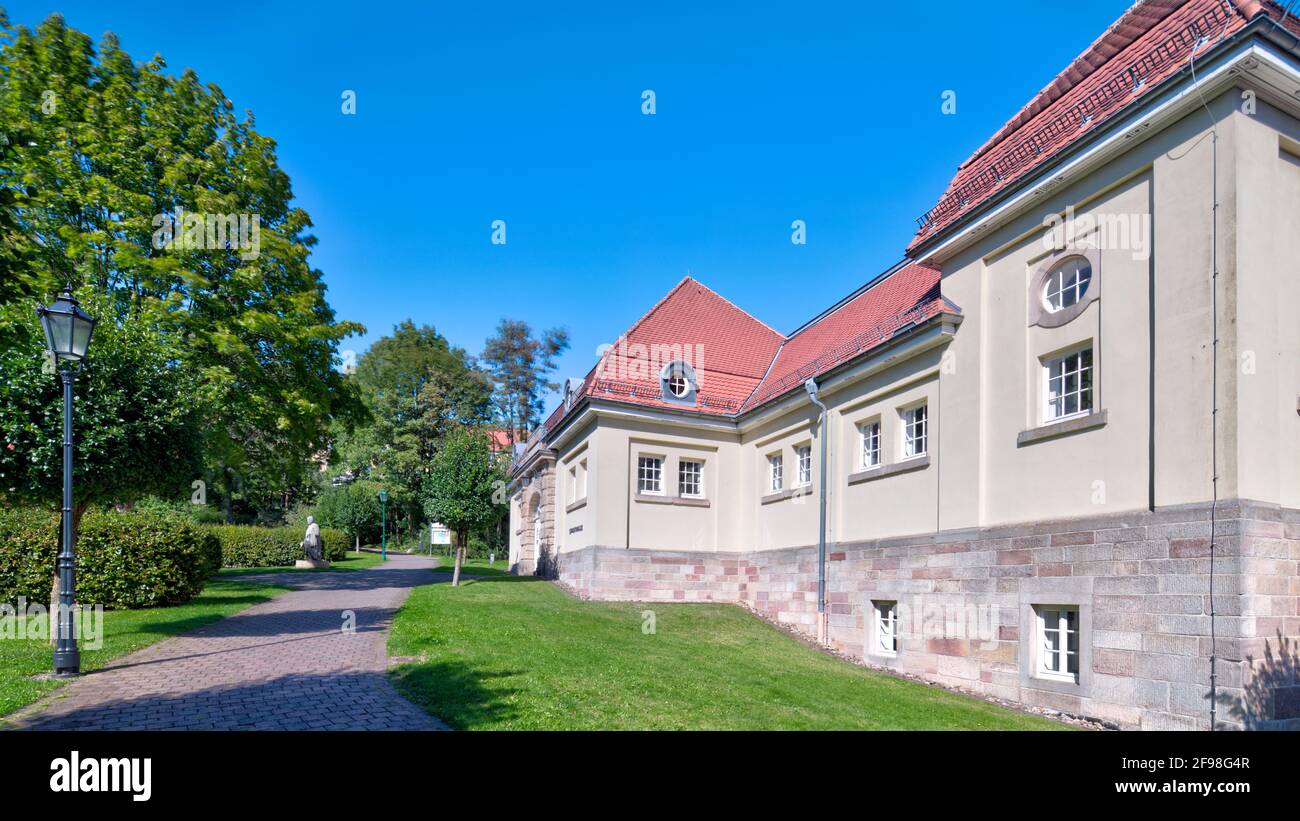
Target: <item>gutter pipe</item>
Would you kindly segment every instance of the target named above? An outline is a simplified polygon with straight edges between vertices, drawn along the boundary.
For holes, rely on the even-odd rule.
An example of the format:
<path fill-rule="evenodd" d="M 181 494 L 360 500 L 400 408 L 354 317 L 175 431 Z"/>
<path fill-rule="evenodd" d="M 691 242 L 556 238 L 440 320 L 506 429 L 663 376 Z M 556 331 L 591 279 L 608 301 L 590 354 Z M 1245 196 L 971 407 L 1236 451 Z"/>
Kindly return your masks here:
<path fill-rule="evenodd" d="M 818 559 L 818 615 L 817 619 L 818 641 L 825 645 L 828 640 L 828 629 L 826 611 L 826 547 L 827 493 L 827 443 L 828 409 L 818 398 L 818 386 L 815 379 L 811 378 L 805 381 L 804 386 L 811 400 L 820 410 L 820 467 Z"/>

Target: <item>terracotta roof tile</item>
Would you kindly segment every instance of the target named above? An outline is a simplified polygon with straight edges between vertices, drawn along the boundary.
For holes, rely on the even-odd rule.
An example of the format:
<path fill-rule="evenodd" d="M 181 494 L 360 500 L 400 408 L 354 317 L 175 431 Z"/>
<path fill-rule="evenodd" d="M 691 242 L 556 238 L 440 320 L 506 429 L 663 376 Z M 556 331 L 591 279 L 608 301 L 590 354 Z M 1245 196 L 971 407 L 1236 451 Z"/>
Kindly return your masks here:
<path fill-rule="evenodd" d="M 786 338 L 692 278 L 684 279 L 631 328 L 586 376 L 576 396 L 610 399 L 651 407 L 680 410 L 683 406 L 663 401 L 658 379 L 659 368 L 676 358 L 685 358 L 695 369 L 699 384 L 694 412 L 731 417 L 800 388 L 808 376 L 817 376 L 889 339 L 900 329 L 954 307 L 940 296 L 938 271 L 915 264 L 901 264 Z M 543 435 L 562 421 L 577 402 L 557 408 L 542 427 Z"/>
<path fill-rule="evenodd" d="M 745 405 L 745 410 L 755 408 L 792 390 L 801 388 L 806 379 L 821 375 L 889 339 L 902 329 L 924 321 L 944 311 L 956 312 L 955 307 L 941 297 L 939 271 L 913 263 L 905 263 L 795 333 L 781 348 L 767 378 Z"/>
<path fill-rule="evenodd" d="M 920 219 L 922 226 L 909 245 L 910 252 L 1056 156 L 1080 138 L 1098 128 L 1186 66 L 1201 36 L 1215 42 L 1240 30 L 1257 14 L 1266 13 L 1280 19 L 1282 9 L 1272 2 L 1237 0 L 1235 6 L 1227 0 L 1144 0 L 1132 7 L 964 163 L 935 207 Z M 1197 53 L 1202 56 L 1208 51 L 1203 45 Z"/>
<path fill-rule="evenodd" d="M 736 412 L 762 379 L 785 337 L 691 277 L 685 278 L 641 318 L 603 356 L 599 364 L 585 379 L 580 395 L 619 399 L 652 406 L 681 407 L 662 401 L 658 371 L 672 361 L 683 359 L 694 368 L 698 383 L 696 411 L 728 415 Z"/>

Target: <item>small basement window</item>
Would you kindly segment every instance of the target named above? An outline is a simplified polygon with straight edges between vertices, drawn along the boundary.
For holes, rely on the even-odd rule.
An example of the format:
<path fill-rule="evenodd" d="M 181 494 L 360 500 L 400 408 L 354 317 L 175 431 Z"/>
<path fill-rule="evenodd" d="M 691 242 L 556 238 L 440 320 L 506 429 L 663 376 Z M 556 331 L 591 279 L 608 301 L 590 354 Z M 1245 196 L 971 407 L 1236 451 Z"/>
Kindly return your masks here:
<path fill-rule="evenodd" d="M 1077 683 L 1079 678 L 1079 610 L 1078 606 L 1052 605 L 1038 605 L 1034 608 L 1037 619 L 1037 675 L 1043 678 Z"/>
<path fill-rule="evenodd" d="M 872 647 L 877 655 L 883 655 L 892 656 L 897 654 L 898 646 L 898 609 L 896 601 L 873 601 L 874 616 L 873 641 Z"/>

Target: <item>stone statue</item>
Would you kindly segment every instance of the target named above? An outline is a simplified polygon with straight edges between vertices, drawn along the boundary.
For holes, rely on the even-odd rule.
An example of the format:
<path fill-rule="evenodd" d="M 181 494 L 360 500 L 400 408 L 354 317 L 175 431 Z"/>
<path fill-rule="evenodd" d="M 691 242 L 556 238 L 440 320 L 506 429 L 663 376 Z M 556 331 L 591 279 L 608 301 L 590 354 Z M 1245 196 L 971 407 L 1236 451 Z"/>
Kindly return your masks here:
<path fill-rule="evenodd" d="M 328 566 L 323 560 L 323 549 L 320 528 L 311 515 L 307 519 L 308 525 L 301 545 L 306 555 L 306 563 L 314 567 L 323 565 Z"/>

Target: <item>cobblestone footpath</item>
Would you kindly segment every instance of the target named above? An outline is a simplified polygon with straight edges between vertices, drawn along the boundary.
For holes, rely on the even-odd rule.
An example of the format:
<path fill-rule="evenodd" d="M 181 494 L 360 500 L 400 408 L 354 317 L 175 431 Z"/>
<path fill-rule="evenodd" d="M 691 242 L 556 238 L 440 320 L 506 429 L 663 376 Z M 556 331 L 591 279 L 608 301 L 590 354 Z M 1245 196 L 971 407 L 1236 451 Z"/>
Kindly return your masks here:
<path fill-rule="evenodd" d="M 267 574 L 242 578 L 286 585 L 294 590 L 236 615 L 132 653 L 57 690 L 0 722 L 7 729 L 62 730 L 427 730 L 446 729 L 443 724 L 400 696 L 387 680 L 386 635 L 394 613 L 415 586 L 445 579 L 428 559 L 396 554 L 382 567 L 364 571 Z M 345 629 L 353 618 L 355 630 Z"/>

